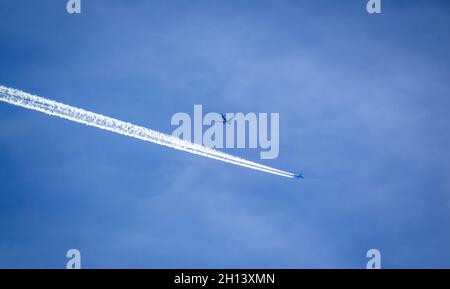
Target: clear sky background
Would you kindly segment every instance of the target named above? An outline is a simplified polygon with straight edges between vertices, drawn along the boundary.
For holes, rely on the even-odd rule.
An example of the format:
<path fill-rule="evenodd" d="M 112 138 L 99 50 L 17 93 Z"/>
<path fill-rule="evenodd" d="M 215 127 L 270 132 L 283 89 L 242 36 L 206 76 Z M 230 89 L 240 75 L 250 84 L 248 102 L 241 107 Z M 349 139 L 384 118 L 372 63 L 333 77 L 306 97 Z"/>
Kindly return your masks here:
<path fill-rule="evenodd" d="M 170 125 L 171 116 L 177 112 L 193 113 L 193 104 L 202 104 L 205 112 L 280 112 L 280 156 L 263 164 L 291 171 L 302 171 L 307 179 L 299 181 L 283 178 L 207 159 L 0 103 L 0 268 L 65 268 L 67 249 L 74 248 L 81 250 L 83 268 L 228 268 L 336 268 L 366 268 L 366 251 L 375 247 L 382 253 L 382 266 L 386 268 L 450 267 L 450 4 L 446 1 L 420 1 L 382 0 L 382 15 L 370 15 L 365 11 L 366 0 L 324 1 L 130 1 L 82 0 L 82 15 L 67 15 L 64 0 L 1 0 L 0 8 L 0 84 L 169 133 L 175 128 Z M 225 150 L 259 162 L 259 150 Z"/>

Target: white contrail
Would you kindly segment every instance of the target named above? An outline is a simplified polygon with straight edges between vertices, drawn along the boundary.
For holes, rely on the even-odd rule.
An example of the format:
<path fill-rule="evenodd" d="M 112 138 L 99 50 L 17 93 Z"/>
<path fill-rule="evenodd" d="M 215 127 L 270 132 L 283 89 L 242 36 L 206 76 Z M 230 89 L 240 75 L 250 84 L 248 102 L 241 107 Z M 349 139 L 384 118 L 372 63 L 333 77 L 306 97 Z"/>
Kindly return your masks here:
<path fill-rule="evenodd" d="M 41 97 L 30 94 L 16 89 L 0 86 L 0 100 L 14 105 L 56 116 L 91 126 L 147 141 L 195 154 L 249 168 L 281 176 L 292 178 L 296 177 L 295 174 L 277 169 L 250 161 L 228 154 L 166 134 L 119 120 L 71 106 Z"/>

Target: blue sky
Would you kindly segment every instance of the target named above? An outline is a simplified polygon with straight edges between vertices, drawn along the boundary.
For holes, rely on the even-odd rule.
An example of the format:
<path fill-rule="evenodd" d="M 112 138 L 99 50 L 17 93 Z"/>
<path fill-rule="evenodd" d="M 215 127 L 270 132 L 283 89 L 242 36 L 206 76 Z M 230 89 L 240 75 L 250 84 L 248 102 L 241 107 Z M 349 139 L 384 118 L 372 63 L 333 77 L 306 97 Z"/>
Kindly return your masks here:
<path fill-rule="evenodd" d="M 65 268 L 67 249 L 76 248 L 81 251 L 83 268 L 365 268 L 367 249 L 376 248 L 381 251 L 383 268 L 421 268 L 450 267 L 450 80 L 450 5 L 445 1 L 404 1 L 382 0 L 382 15 L 369 15 L 365 9 L 366 1 L 132 1 L 82 0 L 82 15 L 68 15 L 65 10 L 65 1 L 47 0 L 40 1 L 8 0 L 0 2 L 0 84 L 8 86 L 169 133 L 171 116 L 178 111 L 192 113 L 194 104 L 202 104 L 205 112 L 280 112 L 280 156 L 263 164 L 291 171 L 301 170 L 307 178 L 303 181 L 295 181 L 210 160 L 0 103 L 0 268 Z M 259 150 L 226 150 L 253 160 L 259 160 Z"/>

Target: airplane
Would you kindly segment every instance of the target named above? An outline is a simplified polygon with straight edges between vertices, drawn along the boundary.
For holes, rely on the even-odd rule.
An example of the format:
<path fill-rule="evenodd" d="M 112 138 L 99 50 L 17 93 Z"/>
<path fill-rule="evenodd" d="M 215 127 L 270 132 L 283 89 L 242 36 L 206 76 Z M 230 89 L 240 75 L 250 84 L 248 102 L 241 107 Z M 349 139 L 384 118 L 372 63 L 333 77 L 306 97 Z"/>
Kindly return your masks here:
<path fill-rule="evenodd" d="M 300 174 L 294 175 L 295 178 L 299 178 L 304 179 L 304 177 L 302 173 L 298 173 Z"/>
<path fill-rule="evenodd" d="M 231 121 L 234 117 L 233 117 L 229 119 L 226 118 L 226 114 L 222 113 L 221 112 L 222 121 L 224 125 L 228 123 L 229 125 Z"/>

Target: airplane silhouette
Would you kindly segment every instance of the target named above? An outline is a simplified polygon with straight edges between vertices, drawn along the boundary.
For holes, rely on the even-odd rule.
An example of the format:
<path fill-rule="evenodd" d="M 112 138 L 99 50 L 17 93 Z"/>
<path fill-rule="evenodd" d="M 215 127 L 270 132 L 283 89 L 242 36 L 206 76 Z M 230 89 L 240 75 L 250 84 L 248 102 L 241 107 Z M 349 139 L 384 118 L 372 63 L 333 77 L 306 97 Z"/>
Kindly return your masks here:
<path fill-rule="evenodd" d="M 226 124 L 230 124 L 231 120 L 235 117 L 233 117 L 229 119 L 226 118 L 226 114 L 222 113 L 221 112 L 222 121 L 224 125 Z"/>

